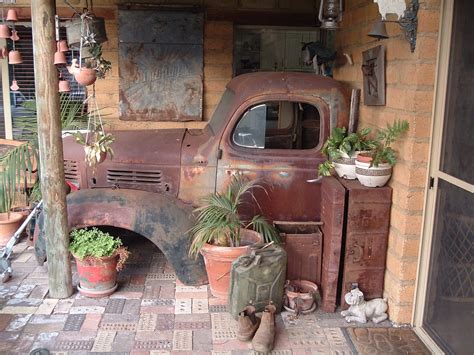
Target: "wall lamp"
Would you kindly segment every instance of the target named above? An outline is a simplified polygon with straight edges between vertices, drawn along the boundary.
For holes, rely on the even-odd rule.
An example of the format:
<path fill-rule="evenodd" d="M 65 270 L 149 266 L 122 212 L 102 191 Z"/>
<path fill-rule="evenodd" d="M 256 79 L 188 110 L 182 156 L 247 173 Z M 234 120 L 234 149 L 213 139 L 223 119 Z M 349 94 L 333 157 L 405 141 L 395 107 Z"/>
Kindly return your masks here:
<path fill-rule="evenodd" d="M 417 30 L 418 20 L 419 0 L 410 0 L 409 6 L 407 8 L 404 0 L 399 1 L 387 0 L 374 0 L 374 2 L 378 3 L 379 9 L 382 19 L 376 22 L 368 34 L 368 36 L 379 39 L 384 39 L 389 38 L 387 32 L 385 22 L 394 23 L 398 23 L 403 30 L 406 38 L 410 45 L 411 52 L 414 53 L 416 46 Z M 386 20 L 386 15 L 389 13 L 394 13 L 398 15 L 398 21 L 392 21 Z"/>

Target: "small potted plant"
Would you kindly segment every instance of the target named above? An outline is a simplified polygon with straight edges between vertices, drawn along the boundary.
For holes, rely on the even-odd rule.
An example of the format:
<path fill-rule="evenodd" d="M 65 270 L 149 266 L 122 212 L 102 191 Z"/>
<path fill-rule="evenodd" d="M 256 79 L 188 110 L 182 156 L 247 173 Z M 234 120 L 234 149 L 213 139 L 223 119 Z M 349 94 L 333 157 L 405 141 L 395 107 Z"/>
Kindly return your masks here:
<path fill-rule="evenodd" d="M 318 174 L 324 176 L 330 176 L 333 169 L 335 170 L 339 177 L 347 179 L 356 179 L 355 168 L 355 160 L 358 154 L 362 151 L 370 150 L 375 147 L 375 142 L 367 138 L 371 131 L 370 128 L 366 128 L 354 133 L 347 134 L 345 127 L 335 127 L 330 136 L 323 145 L 322 152 L 328 159 L 318 167 Z"/>
<path fill-rule="evenodd" d="M 409 123 L 405 120 L 401 121 L 397 120 L 392 125 L 388 124 L 386 129 L 378 130 L 375 141 L 376 143 L 374 148 L 367 152 L 359 154 L 356 159 L 356 175 L 361 184 L 367 187 L 380 187 L 385 185 L 391 177 L 392 172 L 392 168 L 396 163 L 397 159 L 396 152 L 390 145 L 401 135 L 408 131 L 409 127 Z"/>
<path fill-rule="evenodd" d="M 244 199 L 248 197 L 255 200 L 252 190 L 257 189 L 266 189 L 256 180 L 249 180 L 238 174 L 233 176 L 231 181 L 224 193 L 215 193 L 205 196 L 202 200 L 202 206 L 196 209 L 197 219 L 195 226 L 190 231 L 191 238 L 190 255 L 197 256 L 199 252 L 203 255 L 209 280 L 211 292 L 215 297 L 226 299 L 229 293 L 230 273 L 232 262 L 247 252 L 250 245 L 259 242 L 279 242 L 279 235 L 276 229 L 261 216 L 257 215 L 250 219 L 244 219 L 238 210 L 243 207 Z"/>
<path fill-rule="evenodd" d="M 90 57 L 84 59 L 84 64 L 82 67 L 77 61 L 77 59 L 73 59 L 71 65 L 68 69 L 71 74 L 74 74 L 76 81 L 80 84 L 84 86 L 88 86 L 94 84 L 97 78 L 101 79 L 105 78 L 106 73 L 111 70 L 111 62 L 102 57 L 102 45 L 91 41 L 89 48 Z"/>
<path fill-rule="evenodd" d="M 122 270 L 130 252 L 123 245 L 120 239 L 98 229 L 94 227 L 92 228 L 75 229 L 71 231 L 71 241 L 69 246 L 69 250 L 75 258 L 80 281 L 78 288 L 79 292 L 88 297 L 104 297 L 109 295 L 115 291 L 117 287 L 117 271 Z"/>
<path fill-rule="evenodd" d="M 102 129 L 96 128 L 89 135 L 89 131 L 85 137 L 81 132 L 76 132 L 73 134 L 77 143 L 84 146 L 85 156 L 85 161 L 89 166 L 93 167 L 101 163 L 105 160 L 108 154 L 113 159 L 114 152 L 111 146 L 115 139 L 113 135 L 109 133 L 105 133 Z"/>

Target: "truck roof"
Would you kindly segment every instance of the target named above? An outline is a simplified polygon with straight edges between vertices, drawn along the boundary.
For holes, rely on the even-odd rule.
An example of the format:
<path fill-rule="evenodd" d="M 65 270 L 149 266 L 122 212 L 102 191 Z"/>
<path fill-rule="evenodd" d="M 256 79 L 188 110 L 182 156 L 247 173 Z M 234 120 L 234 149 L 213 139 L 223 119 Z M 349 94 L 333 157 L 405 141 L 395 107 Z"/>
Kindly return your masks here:
<path fill-rule="evenodd" d="M 343 92 L 343 88 L 341 83 L 329 77 L 326 77 L 312 73 L 294 72 L 259 72 L 240 75 L 234 78 L 227 84 L 227 88 L 231 90 L 238 95 L 241 100 L 245 100 L 262 94 L 279 93 L 313 93 L 317 92 L 321 93 L 337 89 Z"/>

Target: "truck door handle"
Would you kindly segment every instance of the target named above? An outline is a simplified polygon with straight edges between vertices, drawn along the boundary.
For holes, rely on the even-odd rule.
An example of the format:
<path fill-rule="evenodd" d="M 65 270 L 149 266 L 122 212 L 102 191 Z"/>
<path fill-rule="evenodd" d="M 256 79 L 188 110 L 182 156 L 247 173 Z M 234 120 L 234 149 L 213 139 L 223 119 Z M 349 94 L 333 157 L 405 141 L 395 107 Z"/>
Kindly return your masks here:
<path fill-rule="evenodd" d="M 305 181 L 308 183 L 314 183 L 319 182 L 322 178 L 322 176 L 319 177 L 315 179 L 309 179 Z"/>
<path fill-rule="evenodd" d="M 278 173 L 279 176 L 285 178 L 289 177 L 290 174 L 288 172 L 282 171 Z"/>

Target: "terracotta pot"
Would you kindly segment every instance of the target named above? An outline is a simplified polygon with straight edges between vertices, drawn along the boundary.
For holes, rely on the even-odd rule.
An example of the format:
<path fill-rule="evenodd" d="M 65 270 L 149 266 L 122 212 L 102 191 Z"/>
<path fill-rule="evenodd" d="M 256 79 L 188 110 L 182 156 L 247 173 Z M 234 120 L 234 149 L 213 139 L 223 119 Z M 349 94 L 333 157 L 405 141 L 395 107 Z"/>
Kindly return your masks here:
<path fill-rule="evenodd" d="M 242 229 L 241 246 L 239 247 L 224 247 L 207 244 L 200 251 L 203 256 L 209 281 L 210 289 L 213 296 L 222 299 L 227 299 L 229 293 L 230 283 L 230 273 L 233 260 L 234 261 L 241 256 L 247 253 L 250 245 L 260 242 L 262 239 L 259 233 L 246 229 Z"/>
<path fill-rule="evenodd" d="M 18 19 L 17 13 L 15 9 L 9 9 L 7 13 L 7 15 L 6 20 L 9 21 L 15 22 L 19 20 Z"/>
<path fill-rule="evenodd" d="M 370 157 L 359 155 L 356 160 L 356 174 L 357 178 L 362 185 L 368 187 L 381 187 L 385 185 L 389 180 L 391 176 L 392 172 L 392 168 L 389 164 L 385 163 L 380 163 L 377 167 L 371 166 L 372 158 Z"/>
<path fill-rule="evenodd" d="M 54 64 L 56 65 L 67 64 L 66 56 L 65 56 L 64 52 L 58 51 L 54 53 Z"/>
<path fill-rule="evenodd" d="M 58 50 L 62 52 L 68 52 L 69 50 L 69 48 L 66 40 L 60 40 L 58 43 Z"/>
<path fill-rule="evenodd" d="M 318 288 L 316 284 L 312 282 L 304 280 L 295 280 L 291 281 L 288 281 L 285 291 L 285 309 L 291 312 L 306 313 L 310 313 L 316 309 L 316 296 L 318 293 Z"/>
<path fill-rule="evenodd" d="M 8 213 L 0 213 L 0 247 L 4 247 L 8 242 L 13 235 L 21 225 L 23 219 L 23 215 L 19 213 L 13 212 Z"/>
<path fill-rule="evenodd" d="M 70 85 L 69 81 L 65 80 L 60 80 L 59 83 L 59 92 L 71 92 Z"/>
<path fill-rule="evenodd" d="M 75 78 L 78 83 L 84 86 L 88 86 L 93 84 L 96 80 L 96 72 L 94 69 L 86 68 L 80 68 L 80 71 L 74 75 Z"/>
<path fill-rule="evenodd" d="M 10 28 L 5 24 L 0 24 L 0 38 L 10 39 L 11 35 Z"/>
<path fill-rule="evenodd" d="M 367 153 L 361 153 L 357 155 L 356 160 L 360 161 L 358 162 L 371 163 L 373 159 L 371 155 Z"/>
<path fill-rule="evenodd" d="M 119 257 L 117 254 L 109 257 L 95 258 L 86 258 L 82 260 L 74 256 L 76 263 L 79 276 L 79 282 L 78 289 L 82 295 L 89 297 L 104 297 L 113 293 L 117 287 L 117 271 L 116 269 Z"/>
<path fill-rule="evenodd" d="M 21 64 L 22 62 L 22 58 L 21 53 L 17 50 L 12 50 L 14 51 L 10 51 L 8 55 L 9 57 L 9 61 L 8 59 L 9 64 Z"/>

